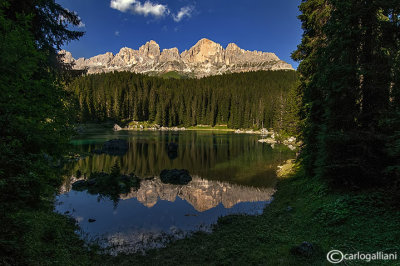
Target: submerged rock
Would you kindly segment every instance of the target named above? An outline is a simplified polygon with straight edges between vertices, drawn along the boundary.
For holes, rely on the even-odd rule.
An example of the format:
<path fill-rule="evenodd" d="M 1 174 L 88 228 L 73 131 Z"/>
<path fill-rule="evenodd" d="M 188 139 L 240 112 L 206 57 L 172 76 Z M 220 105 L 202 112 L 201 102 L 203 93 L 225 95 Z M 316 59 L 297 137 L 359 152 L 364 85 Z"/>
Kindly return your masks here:
<path fill-rule="evenodd" d="M 171 152 L 176 152 L 178 148 L 178 144 L 177 144 L 173 142 L 172 142 L 168 144 L 168 151 Z"/>
<path fill-rule="evenodd" d="M 106 153 L 123 152 L 125 153 L 128 149 L 128 145 L 127 141 L 119 139 L 114 139 L 112 140 L 106 141 L 103 145 L 102 151 Z"/>
<path fill-rule="evenodd" d="M 79 180 L 75 182 L 72 185 L 72 189 L 76 190 L 78 191 L 83 190 L 85 189 L 87 185 L 86 186 L 86 181 L 84 180 Z"/>
<path fill-rule="evenodd" d="M 103 153 L 111 155 L 123 155 L 127 152 L 129 147 L 127 141 L 120 139 L 114 139 L 112 140 L 106 141 L 103 145 L 101 150 L 94 150 L 93 153 L 97 154 L 101 154 Z"/>
<path fill-rule="evenodd" d="M 171 159 L 172 160 L 177 158 L 178 156 L 178 144 L 172 142 L 167 145 L 167 152 L 169 159 Z"/>
<path fill-rule="evenodd" d="M 173 169 L 169 170 L 165 169 L 160 173 L 160 178 L 163 183 L 173 184 L 180 185 L 185 185 L 189 183 L 192 179 L 187 170 L 183 169 Z"/>
<path fill-rule="evenodd" d="M 88 180 L 87 181 L 87 185 L 90 186 L 96 185 L 97 181 L 97 179 L 96 178 L 92 178 Z"/>

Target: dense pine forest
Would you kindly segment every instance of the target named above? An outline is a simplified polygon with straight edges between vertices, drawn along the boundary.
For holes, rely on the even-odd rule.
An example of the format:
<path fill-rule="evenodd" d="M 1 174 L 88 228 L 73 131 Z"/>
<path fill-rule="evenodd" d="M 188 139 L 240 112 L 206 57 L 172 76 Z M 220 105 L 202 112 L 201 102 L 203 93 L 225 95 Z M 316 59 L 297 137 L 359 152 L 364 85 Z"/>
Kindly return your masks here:
<path fill-rule="evenodd" d="M 302 154 L 302 161 L 308 175 L 323 177 L 341 187 L 370 186 L 398 180 L 400 176 L 399 166 L 400 90 L 400 0 L 382 1 L 333 1 L 309 0 L 302 3 L 300 8 L 302 12 L 301 19 L 304 31 L 302 42 L 292 56 L 296 60 L 301 61 L 298 70 L 300 74 L 304 125 L 302 134 L 305 145 Z"/>
<path fill-rule="evenodd" d="M 271 128 L 278 125 L 278 120 L 281 127 L 291 124 L 296 116 L 295 111 L 287 106 L 293 106 L 296 97 L 287 97 L 295 95 L 297 76 L 295 71 L 261 71 L 208 77 L 200 79 L 167 79 L 126 72 L 120 72 L 82 76 L 74 81 L 68 88 L 76 95 L 79 102 L 80 116 L 80 121 L 103 121 L 109 119 L 117 121 L 125 120 L 146 121 L 154 122 L 163 126 L 192 126 L 200 124 L 204 124 L 213 126 L 217 124 L 226 124 L 231 128 Z"/>

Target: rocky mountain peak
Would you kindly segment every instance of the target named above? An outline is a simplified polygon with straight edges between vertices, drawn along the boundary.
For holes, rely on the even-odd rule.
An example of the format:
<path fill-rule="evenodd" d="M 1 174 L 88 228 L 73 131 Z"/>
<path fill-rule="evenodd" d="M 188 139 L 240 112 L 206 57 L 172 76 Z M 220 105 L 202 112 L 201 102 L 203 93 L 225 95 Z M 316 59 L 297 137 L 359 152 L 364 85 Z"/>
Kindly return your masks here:
<path fill-rule="evenodd" d="M 167 49 L 163 49 L 163 50 L 160 57 L 160 62 L 178 61 L 182 60 L 181 59 L 180 57 L 179 50 L 175 47 L 173 48 Z"/>
<path fill-rule="evenodd" d="M 205 38 L 203 38 L 196 43 L 186 54 L 182 56 L 184 61 L 194 63 L 222 63 L 224 55 L 224 50 L 221 45 L 210 40 Z"/>
<path fill-rule="evenodd" d="M 235 43 L 229 43 L 226 48 L 226 52 L 237 51 L 242 51 L 242 49 L 238 47 Z"/>
<path fill-rule="evenodd" d="M 159 57 L 160 55 L 160 46 L 155 41 L 151 40 L 139 48 L 139 55 L 143 57 L 147 57 L 151 59 L 155 59 Z"/>
<path fill-rule="evenodd" d="M 114 58 L 113 54 L 110 52 L 106 52 L 105 54 L 101 54 L 93 57 L 89 59 L 85 60 L 86 61 L 88 62 L 88 66 L 107 66 L 110 61 Z"/>
<path fill-rule="evenodd" d="M 138 54 L 137 51 L 127 47 L 124 47 L 120 49 L 120 50 L 115 56 L 111 62 L 111 65 L 115 67 L 122 67 L 124 66 L 136 64 L 138 60 L 137 59 Z"/>
<path fill-rule="evenodd" d="M 74 69 L 81 69 L 88 68 L 88 74 L 115 71 L 129 71 L 139 73 L 163 73 L 171 71 L 176 71 L 188 76 L 199 77 L 222 74 L 227 72 L 231 73 L 264 70 L 293 70 L 291 65 L 279 59 L 274 53 L 270 53 L 258 51 L 247 51 L 240 48 L 234 43 L 229 43 L 225 49 L 219 44 L 208 39 L 203 38 L 188 50 L 183 51 L 180 55 L 177 48 L 163 49 L 161 53 L 159 44 L 152 40 L 147 42 L 137 50 L 126 47 L 121 48 L 115 56 L 110 52 L 92 57 L 88 59 L 80 58 L 75 60 L 69 52 L 64 50 L 59 52 L 64 54 L 63 60 L 67 63 L 74 63 Z"/>
<path fill-rule="evenodd" d="M 217 45 L 217 43 L 213 42 L 213 41 L 206 38 L 203 38 L 199 40 L 194 46 L 195 47 L 197 46 L 210 45 L 208 46 L 213 45 Z"/>

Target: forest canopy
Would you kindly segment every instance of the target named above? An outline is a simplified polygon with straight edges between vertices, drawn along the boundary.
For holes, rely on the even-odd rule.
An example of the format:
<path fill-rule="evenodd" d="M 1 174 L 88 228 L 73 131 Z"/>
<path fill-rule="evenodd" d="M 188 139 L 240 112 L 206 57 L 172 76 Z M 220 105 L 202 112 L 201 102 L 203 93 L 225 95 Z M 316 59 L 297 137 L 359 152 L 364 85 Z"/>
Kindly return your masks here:
<path fill-rule="evenodd" d="M 163 126 L 192 126 L 200 124 L 205 124 L 213 126 L 217 124 L 226 124 L 231 128 L 270 128 L 274 126 L 274 122 L 277 118 L 278 111 L 286 110 L 288 93 L 296 89 L 297 75 L 295 71 L 259 71 L 257 72 L 241 73 L 207 77 L 200 79 L 165 79 L 127 72 L 120 72 L 82 76 L 74 81 L 68 88 L 76 94 L 80 108 L 80 118 L 81 122 L 90 121 L 102 121 L 110 119 L 117 121 L 125 120 L 146 121 L 154 122 Z"/>

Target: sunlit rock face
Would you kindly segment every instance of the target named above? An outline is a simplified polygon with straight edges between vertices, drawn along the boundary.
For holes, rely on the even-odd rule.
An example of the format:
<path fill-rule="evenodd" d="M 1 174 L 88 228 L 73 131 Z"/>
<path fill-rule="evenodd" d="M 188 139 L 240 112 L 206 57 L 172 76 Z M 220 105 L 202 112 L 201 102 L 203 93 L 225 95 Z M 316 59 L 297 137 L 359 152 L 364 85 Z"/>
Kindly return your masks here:
<path fill-rule="evenodd" d="M 65 50 L 61 50 L 59 53 L 60 56 L 63 56 L 63 61 L 68 64 L 76 62 L 75 61 L 75 59 L 73 58 L 71 53 Z"/>
<path fill-rule="evenodd" d="M 274 189 L 270 188 L 262 188 L 246 187 L 223 182 L 206 180 L 199 177 L 193 177 L 193 179 L 188 185 L 175 185 L 162 183 L 159 178 L 155 178 L 142 181 L 139 190 L 134 190 L 125 195 L 121 195 L 121 199 L 126 200 L 126 199 L 135 198 L 145 206 L 150 207 L 154 206 L 158 200 L 164 200 L 174 202 L 178 197 L 190 203 L 197 211 L 202 212 L 218 206 L 221 202 L 225 208 L 230 208 L 241 202 L 248 202 L 269 201 L 274 193 Z"/>
<path fill-rule="evenodd" d="M 144 61 L 154 60 L 154 62 L 158 62 L 158 61 L 160 54 L 160 48 L 158 44 L 155 41 L 151 40 L 144 45 L 139 48 L 139 57 Z"/>
<path fill-rule="evenodd" d="M 219 64 L 223 62 L 225 52 L 222 46 L 210 40 L 204 38 L 199 41 L 191 48 L 188 51 L 184 51 L 181 55 L 184 62 L 191 64 L 195 64 L 210 63 L 214 65 Z"/>
<path fill-rule="evenodd" d="M 115 56 L 110 63 L 110 66 L 113 67 L 119 68 L 128 67 L 138 63 L 139 57 L 138 51 L 136 51 L 130 48 L 124 47 L 115 55 Z"/>
<path fill-rule="evenodd" d="M 235 43 L 230 43 L 225 49 L 219 44 L 203 37 L 193 47 L 180 53 L 177 48 L 165 49 L 161 52 L 160 47 L 156 42 L 152 40 L 143 45 L 137 50 L 125 47 L 120 50 L 115 56 L 111 53 L 107 53 L 86 59 L 82 58 L 74 59 L 70 53 L 64 50 L 59 52 L 64 55 L 64 62 L 69 63 L 74 63 L 74 69 L 87 69 L 89 74 L 116 71 L 129 71 L 137 73 L 160 74 L 173 71 L 200 78 L 206 76 L 228 73 L 245 72 L 263 70 L 293 70 L 291 65 L 279 59 L 274 53 L 270 53 L 257 51 L 247 51 L 240 48 Z"/>
<path fill-rule="evenodd" d="M 161 54 L 159 62 L 162 63 L 167 62 L 165 63 L 176 61 L 180 62 L 181 60 L 181 58 L 179 52 L 177 48 L 172 48 L 170 49 L 164 49 Z"/>

